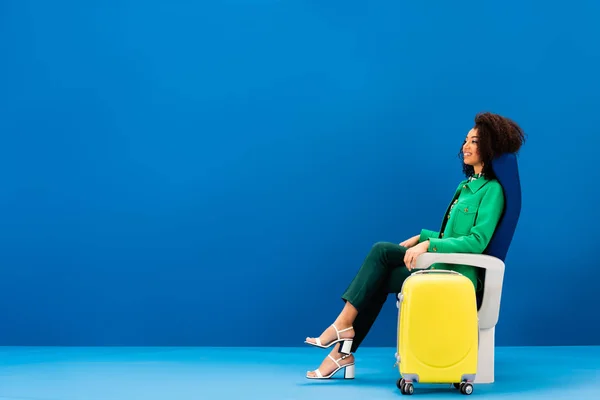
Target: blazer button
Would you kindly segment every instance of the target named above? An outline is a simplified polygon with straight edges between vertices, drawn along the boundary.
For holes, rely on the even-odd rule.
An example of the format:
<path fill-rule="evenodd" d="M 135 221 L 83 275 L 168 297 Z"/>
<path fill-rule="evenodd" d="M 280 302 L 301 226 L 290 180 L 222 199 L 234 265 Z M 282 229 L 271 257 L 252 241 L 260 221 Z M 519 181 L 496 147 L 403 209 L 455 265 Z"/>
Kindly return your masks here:
<path fill-rule="evenodd" d="M 468 212 L 468 208 L 465 208 L 465 212 Z"/>
<path fill-rule="evenodd" d="M 435 246 L 433 249 L 434 252 L 437 252 L 437 248 Z"/>

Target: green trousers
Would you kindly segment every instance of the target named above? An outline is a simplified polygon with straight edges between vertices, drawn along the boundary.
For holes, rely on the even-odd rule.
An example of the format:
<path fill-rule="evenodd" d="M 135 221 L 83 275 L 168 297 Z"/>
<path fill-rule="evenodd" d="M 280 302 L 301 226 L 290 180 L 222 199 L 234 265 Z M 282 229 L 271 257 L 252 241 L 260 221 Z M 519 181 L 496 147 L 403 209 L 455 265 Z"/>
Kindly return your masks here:
<path fill-rule="evenodd" d="M 412 274 L 405 266 L 404 259 L 406 248 L 394 243 L 378 242 L 373 246 L 356 275 L 343 295 L 342 299 L 349 302 L 357 309 L 358 313 L 353 325 L 355 334 L 351 351 L 355 352 L 368 333 L 381 310 L 389 293 L 400 293 L 404 280 Z"/>

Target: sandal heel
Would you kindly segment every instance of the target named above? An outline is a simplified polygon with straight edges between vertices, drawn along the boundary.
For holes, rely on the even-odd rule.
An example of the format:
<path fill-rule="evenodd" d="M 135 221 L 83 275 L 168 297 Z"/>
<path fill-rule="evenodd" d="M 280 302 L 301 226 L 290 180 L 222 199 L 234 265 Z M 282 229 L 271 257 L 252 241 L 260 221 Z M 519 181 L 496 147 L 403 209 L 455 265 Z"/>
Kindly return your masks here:
<path fill-rule="evenodd" d="M 353 364 L 345 367 L 344 374 L 344 379 L 354 379 L 355 377 L 355 365 Z"/>
<path fill-rule="evenodd" d="M 351 354 L 351 351 L 353 343 L 353 339 L 349 339 L 342 342 L 340 347 L 339 352 L 346 355 Z"/>

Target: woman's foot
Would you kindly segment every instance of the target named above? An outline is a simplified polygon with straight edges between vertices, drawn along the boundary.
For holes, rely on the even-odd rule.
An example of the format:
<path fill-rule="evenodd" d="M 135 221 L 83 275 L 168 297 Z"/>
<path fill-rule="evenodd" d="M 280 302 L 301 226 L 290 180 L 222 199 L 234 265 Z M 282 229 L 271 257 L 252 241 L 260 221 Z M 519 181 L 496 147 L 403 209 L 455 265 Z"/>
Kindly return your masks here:
<path fill-rule="evenodd" d="M 345 378 L 352 379 L 354 378 L 354 356 L 351 354 L 347 355 L 339 352 L 336 346 L 330 353 L 323 361 L 319 367 L 317 373 L 317 370 L 307 372 L 307 378 L 318 378 L 327 377 L 335 371 L 340 367 L 352 368 L 351 373 L 345 374 Z"/>
<path fill-rule="evenodd" d="M 332 344 L 345 340 L 350 340 L 354 338 L 354 331 L 352 325 L 346 326 L 339 326 L 334 323 L 334 324 L 328 327 L 318 338 L 306 337 L 306 343 L 314 345 L 321 347 L 328 347 Z"/>

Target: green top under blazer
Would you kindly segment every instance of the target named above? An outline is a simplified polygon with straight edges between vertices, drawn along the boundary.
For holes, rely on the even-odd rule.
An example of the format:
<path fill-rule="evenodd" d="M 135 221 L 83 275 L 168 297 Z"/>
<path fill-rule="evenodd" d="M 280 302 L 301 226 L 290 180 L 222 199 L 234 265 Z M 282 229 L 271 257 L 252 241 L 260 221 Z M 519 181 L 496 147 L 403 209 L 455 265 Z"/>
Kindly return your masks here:
<path fill-rule="evenodd" d="M 420 234 L 419 243 L 429 239 L 430 243 L 428 252 L 449 253 L 483 253 L 490 241 L 503 212 L 504 206 L 504 196 L 502 187 L 496 179 L 488 179 L 483 177 L 472 179 L 466 179 L 460 183 L 447 210 L 441 227 L 440 232 L 423 229 Z M 478 269 L 473 266 L 437 263 L 431 266 L 432 269 L 443 269 L 457 271 L 470 279 L 478 290 Z"/>

